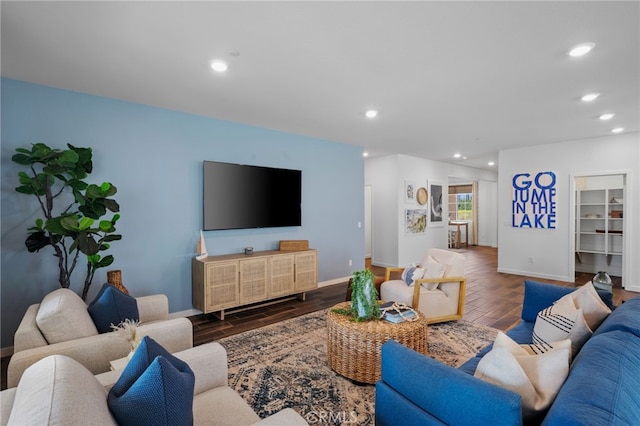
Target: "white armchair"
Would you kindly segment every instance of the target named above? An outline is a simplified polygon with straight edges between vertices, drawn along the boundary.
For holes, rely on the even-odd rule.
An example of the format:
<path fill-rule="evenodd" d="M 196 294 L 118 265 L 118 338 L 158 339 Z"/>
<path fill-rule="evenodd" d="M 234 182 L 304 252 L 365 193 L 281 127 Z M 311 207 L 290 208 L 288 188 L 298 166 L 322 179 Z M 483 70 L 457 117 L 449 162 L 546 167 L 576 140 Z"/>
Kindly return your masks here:
<path fill-rule="evenodd" d="M 65 356 L 54 355 L 37 362 L 25 372 L 24 379 L 15 387 L 0 392 L 0 425 L 10 424 L 31 425 L 52 424 L 69 426 L 80 425 L 117 425 L 108 405 L 107 393 L 118 380 L 123 370 L 111 371 L 94 376 L 83 366 Z M 193 400 L 193 424 L 210 426 L 223 425 L 253 425 L 258 426 L 307 425 L 306 420 L 291 408 L 285 408 L 261 420 L 245 400 L 228 385 L 227 353 L 220 344 L 213 342 L 173 354 L 188 364 L 195 376 Z M 155 393 L 154 389 L 146 389 L 147 393 Z"/>
<path fill-rule="evenodd" d="M 381 286 L 380 296 L 383 301 L 393 301 L 406 304 L 420 311 L 426 316 L 429 323 L 435 323 L 461 319 L 464 314 L 466 283 L 464 276 L 464 256 L 452 251 L 432 248 L 427 250 L 419 266 L 425 270 L 425 278 L 416 279 L 413 285 L 409 285 L 403 280 L 391 280 L 391 272 L 402 272 L 405 268 L 387 268 L 384 282 Z M 437 273 L 429 274 L 430 270 Z M 437 277 L 428 277 L 435 274 Z"/>
<path fill-rule="evenodd" d="M 14 336 L 14 352 L 10 359 L 7 371 L 7 387 L 16 387 L 23 373 L 28 367 L 47 356 L 56 354 L 69 356 L 79 362 L 94 374 L 102 373 L 110 370 L 110 362 L 127 356 L 132 348 L 131 343 L 120 332 L 111 332 L 99 334 L 87 310 L 87 306 L 77 294 L 68 289 L 59 289 L 45 296 L 41 304 L 31 305 L 27 310 Z M 193 329 L 191 321 L 186 318 L 168 319 L 168 301 L 165 295 L 159 294 L 136 298 L 138 308 L 140 323 L 136 330 L 136 336 L 150 336 L 172 353 L 193 347 Z M 41 311 L 41 305 L 46 305 L 46 314 Z"/>

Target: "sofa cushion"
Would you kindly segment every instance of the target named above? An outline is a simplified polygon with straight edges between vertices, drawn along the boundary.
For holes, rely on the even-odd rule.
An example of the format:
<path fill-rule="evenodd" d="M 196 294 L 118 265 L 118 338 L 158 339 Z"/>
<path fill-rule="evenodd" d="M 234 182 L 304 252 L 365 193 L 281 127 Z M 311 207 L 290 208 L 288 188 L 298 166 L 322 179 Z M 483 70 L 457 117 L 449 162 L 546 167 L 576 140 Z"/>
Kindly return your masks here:
<path fill-rule="evenodd" d="M 581 425 L 637 425 L 640 418 L 640 399 L 637 394 L 640 387 L 640 339 L 633 334 L 620 330 L 615 330 L 595 335 L 586 343 L 573 362 L 569 376 L 558 394 L 545 419 L 544 425 L 562 426 Z"/>
<path fill-rule="evenodd" d="M 570 299 L 576 307 L 582 310 L 586 322 L 591 330 L 595 330 L 607 317 L 611 313 L 611 309 L 602 301 L 592 283 L 589 282 L 574 291 L 564 296 L 560 299 Z"/>
<path fill-rule="evenodd" d="M 553 284 L 536 282 L 532 280 L 525 280 L 525 284 L 522 313 L 521 318 L 525 321 L 535 322 L 538 312 L 554 303 L 557 300 L 569 293 L 577 289 L 574 287 L 565 287 Z M 613 299 L 611 293 L 598 290 L 597 293 L 609 309 L 613 307 Z"/>
<path fill-rule="evenodd" d="M 592 332 L 585 320 L 582 310 L 576 307 L 570 298 L 562 298 L 555 303 L 539 313 L 534 326 L 532 338 L 533 343 L 540 345 L 545 345 L 554 342 L 566 339 L 571 339 L 573 354 L 577 354 L 582 346 L 592 334 Z"/>
<path fill-rule="evenodd" d="M 636 297 L 625 302 L 615 309 L 596 331 L 594 335 L 605 333 L 616 330 L 626 331 L 640 338 L 640 321 L 637 320 L 640 318 L 640 297 Z"/>
<path fill-rule="evenodd" d="M 139 321 L 139 314 L 136 299 L 121 291 L 109 283 L 105 283 L 95 298 L 89 305 L 87 309 L 99 333 L 104 333 L 112 331 L 112 325 L 117 326 L 127 319 L 134 321 Z"/>
<path fill-rule="evenodd" d="M 483 357 L 478 364 L 474 376 L 482 380 L 503 387 L 519 394 L 522 398 L 523 416 L 529 417 L 547 409 L 555 397 L 568 374 L 571 355 L 571 342 L 567 340 L 551 343 L 542 347 L 531 345 L 520 346 L 501 331 L 497 336 L 492 350 Z M 532 347 L 536 353 L 531 353 Z"/>
<path fill-rule="evenodd" d="M 532 336 L 534 324 L 535 323 L 522 321 L 505 333 L 514 341 L 519 344 L 532 344 Z M 493 342 L 482 349 L 473 357 L 468 360 L 458 368 L 462 371 L 473 376 L 479 362 L 486 353 L 490 352 L 493 346 Z"/>
<path fill-rule="evenodd" d="M 521 420 L 521 397 L 512 391 L 478 380 L 471 376 L 427 356 L 418 353 L 390 339 L 382 346 L 381 367 L 382 380 L 385 384 L 408 400 L 408 406 L 417 406 L 431 414 L 445 424 L 494 424 L 497 418 L 504 424 L 518 424 Z M 399 424 L 407 418 L 406 413 L 396 411 L 392 413 L 387 409 L 383 408 L 385 401 L 383 394 L 376 394 L 376 422 L 378 422 L 378 411 L 389 414 L 387 421 L 379 424 Z"/>
<path fill-rule="evenodd" d="M 87 310 L 87 307 L 83 300 L 74 292 L 66 288 L 60 288 L 50 293 L 44 297 L 38 309 L 36 317 L 36 324 L 49 344 L 59 343 L 66 341 L 90 336 L 99 334 Z"/>
<path fill-rule="evenodd" d="M 26 369 L 16 389 L 14 402 L 7 425 L 63 425 L 86 424 L 115 425 L 116 423 L 109 411 L 106 400 L 106 391 L 97 379 L 88 370 L 75 360 L 62 355 L 52 355 L 41 360 Z"/>
<path fill-rule="evenodd" d="M 260 418 L 237 392 L 228 386 L 219 386 L 195 395 L 193 402 L 194 425 L 250 425 L 258 422 Z"/>
<path fill-rule="evenodd" d="M 120 425 L 193 425 L 193 395 L 195 383 L 194 373 L 187 364 L 169 353 L 152 339 L 145 336 L 117 381 L 109 392 L 107 401 L 109 408 Z"/>

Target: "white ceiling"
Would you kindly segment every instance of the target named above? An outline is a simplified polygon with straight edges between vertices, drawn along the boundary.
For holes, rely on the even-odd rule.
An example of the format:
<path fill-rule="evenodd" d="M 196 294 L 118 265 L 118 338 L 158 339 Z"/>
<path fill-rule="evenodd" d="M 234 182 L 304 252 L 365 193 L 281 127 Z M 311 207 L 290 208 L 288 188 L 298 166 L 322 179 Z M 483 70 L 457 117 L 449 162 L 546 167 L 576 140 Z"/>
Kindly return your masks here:
<path fill-rule="evenodd" d="M 610 135 L 610 128 L 622 125 L 627 133 L 640 131 L 640 2 L 636 1 L 455 2 L 451 1 L 323 2 L 18 2 L 2 1 L 2 76 L 52 86 L 362 146 L 373 154 L 399 153 L 484 168 L 501 149 Z M 589 40 L 597 45 L 585 58 L 571 58 L 565 54 L 571 46 Z M 208 65 L 215 58 L 227 60 L 230 69 L 224 74 L 215 74 Z M 602 95 L 589 105 L 578 99 L 591 90 Z M 381 111 L 375 120 L 366 119 L 363 112 L 371 107 Z M 597 119 L 604 111 L 617 113 L 608 123 Z M 452 155 L 458 151 L 468 160 L 453 160 Z"/>

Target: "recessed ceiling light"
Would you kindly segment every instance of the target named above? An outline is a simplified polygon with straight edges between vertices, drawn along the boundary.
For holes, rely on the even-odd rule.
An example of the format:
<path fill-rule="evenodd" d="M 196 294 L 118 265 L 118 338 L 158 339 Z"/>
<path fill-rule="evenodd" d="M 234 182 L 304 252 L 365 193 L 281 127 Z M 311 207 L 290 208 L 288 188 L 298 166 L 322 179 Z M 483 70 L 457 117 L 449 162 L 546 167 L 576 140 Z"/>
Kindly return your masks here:
<path fill-rule="evenodd" d="M 365 114 L 367 118 L 374 118 L 378 115 L 378 111 L 376 110 L 367 110 Z"/>
<path fill-rule="evenodd" d="M 487 164 L 490 166 L 494 166 L 495 164 L 495 162 L 493 161 L 489 161 Z"/>
<path fill-rule="evenodd" d="M 362 157 L 368 157 L 369 153 L 366 151 L 364 151 L 362 155 L 364 156 Z"/>
<path fill-rule="evenodd" d="M 614 117 L 615 114 L 611 113 L 607 113 L 599 116 L 599 119 L 602 120 L 608 120 Z"/>
<path fill-rule="evenodd" d="M 600 93 L 590 93 L 583 96 L 582 96 L 581 100 L 587 102 L 593 101 L 594 100 L 599 97 Z"/>
<path fill-rule="evenodd" d="M 224 62 L 219 60 L 215 60 L 211 62 L 211 67 L 214 71 L 219 72 L 225 72 L 228 68 L 227 64 Z"/>
<path fill-rule="evenodd" d="M 576 46 L 571 49 L 567 54 L 570 56 L 575 57 L 579 57 L 584 55 L 588 53 L 595 47 L 595 43 L 589 42 L 588 43 L 584 43 Z"/>
<path fill-rule="evenodd" d="M 459 153 L 455 153 L 454 156 L 454 158 L 460 158 L 461 156 L 461 154 Z"/>
<path fill-rule="evenodd" d="M 620 133 L 624 131 L 624 128 L 620 127 L 616 128 L 614 128 L 610 131 L 613 133 Z"/>

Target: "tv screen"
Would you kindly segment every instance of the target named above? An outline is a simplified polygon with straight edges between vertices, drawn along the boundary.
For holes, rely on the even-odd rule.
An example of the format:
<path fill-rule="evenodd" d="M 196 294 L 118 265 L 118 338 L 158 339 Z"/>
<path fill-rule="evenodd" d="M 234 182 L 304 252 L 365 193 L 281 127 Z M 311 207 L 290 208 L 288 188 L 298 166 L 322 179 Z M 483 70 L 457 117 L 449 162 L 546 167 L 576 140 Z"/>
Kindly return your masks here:
<path fill-rule="evenodd" d="M 301 191 L 302 171 L 294 170 L 216 162 L 212 161 L 203 161 L 203 193 L 204 217 L 203 230 L 214 230 L 299 226 L 301 226 Z"/>

